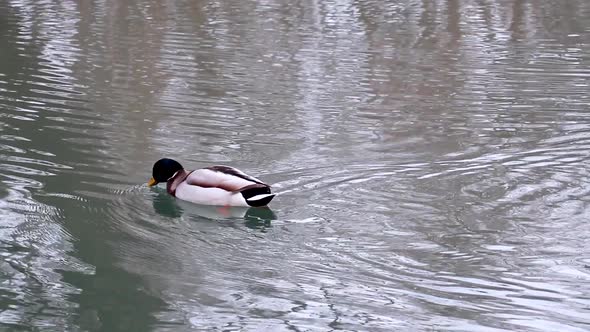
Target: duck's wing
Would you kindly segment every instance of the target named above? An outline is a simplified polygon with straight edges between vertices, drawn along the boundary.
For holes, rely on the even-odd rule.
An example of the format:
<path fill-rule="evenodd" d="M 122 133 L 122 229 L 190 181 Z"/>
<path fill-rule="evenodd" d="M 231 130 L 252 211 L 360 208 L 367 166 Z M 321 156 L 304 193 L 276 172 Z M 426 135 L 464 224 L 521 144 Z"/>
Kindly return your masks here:
<path fill-rule="evenodd" d="M 190 173 L 186 179 L 186 184 L 204 187 L 214 187 L 230 191 L 239 191 L 246 187 L 253 185 L 267 187 L 269 186 L 258 179 L 248 175 L 235 168 L 227 166 L 213 166 L 206 168 L 196 170 Z"/>
<path fill-rule="evenodd" d="M 241 178 L 250 182 L 256 183 L 264 185 L 268 185 L 256 178 L 246 174 L 243 172 L 233 167 L 220 165 L 216 165 L 218 166 L 213 166 L 206 168 L 229 176 L 232 176 Z"/>

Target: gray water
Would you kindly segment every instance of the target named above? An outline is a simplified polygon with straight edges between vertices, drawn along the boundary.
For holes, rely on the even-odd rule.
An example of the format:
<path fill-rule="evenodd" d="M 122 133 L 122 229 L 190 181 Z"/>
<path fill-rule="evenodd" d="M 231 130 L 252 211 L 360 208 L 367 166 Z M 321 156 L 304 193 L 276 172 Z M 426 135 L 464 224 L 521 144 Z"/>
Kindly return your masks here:
<path fill-rule="evenodd" d="M 0 7 L 0 319 L 2 331 L 31 331 L 590 331 L 590 1 L 452 0 L 139 1 L 1 0 Z M 161 188 L 146 188 L 153 162 L 164 156 L 175 158 L 189 169 L 217 164 L 233 165 L 272 184 L 278 195 L 268 210 L 219 210 L 176 201 Z"/>

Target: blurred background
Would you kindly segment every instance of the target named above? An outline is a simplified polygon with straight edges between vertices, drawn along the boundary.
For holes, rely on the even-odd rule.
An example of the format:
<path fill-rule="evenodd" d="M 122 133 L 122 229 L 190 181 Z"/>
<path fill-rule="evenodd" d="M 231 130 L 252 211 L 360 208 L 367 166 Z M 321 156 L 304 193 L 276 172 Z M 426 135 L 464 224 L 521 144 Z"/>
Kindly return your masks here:
<path fill-rule="evenodd" d="M 263 0 L 225 1 L 1 0 L 0 5 L 0 325 L 5 330 L 82 331 L 584 331 L 590 330 L 589 167 L 590 146 L 590 3 L 586 0 L 398 0 Z M 280 194 L 267 210 L 221 210 L 182 203 L 167 195 L 163 188 L 146 188 L 154 161 L 165 156 L 176 159 L 189 169 L 216 164 L 232 165 L 267 182 Z"/>

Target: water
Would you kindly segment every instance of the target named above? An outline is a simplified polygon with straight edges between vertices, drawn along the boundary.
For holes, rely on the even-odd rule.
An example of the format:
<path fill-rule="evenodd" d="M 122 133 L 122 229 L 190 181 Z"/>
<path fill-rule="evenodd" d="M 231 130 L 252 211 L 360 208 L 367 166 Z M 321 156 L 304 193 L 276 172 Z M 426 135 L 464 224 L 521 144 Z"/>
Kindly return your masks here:
<path fill-rule="evenodd" d="M 0 4 L 0 317 L 2 330 L 109 331 L 503 331 L 590 331 L 590 195 L 590 3 L 584 0 L 528 2 L 515 0 L 459 1 L 346 1 L 53 1 L 4 0 Z M 272 183 L 279 196 L 268 211 L 220 210 L 178 202 L 159 189 L 145 187 L 153 162 L 163 156 L 176 158 L 188 168 L 228 163 Z"/>

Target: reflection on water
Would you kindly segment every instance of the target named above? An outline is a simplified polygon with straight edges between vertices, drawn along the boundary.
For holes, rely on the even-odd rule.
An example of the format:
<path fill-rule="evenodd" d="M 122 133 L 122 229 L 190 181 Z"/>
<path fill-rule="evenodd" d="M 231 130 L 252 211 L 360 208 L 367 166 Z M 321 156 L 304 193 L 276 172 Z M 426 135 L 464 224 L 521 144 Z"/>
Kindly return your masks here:
<path fill-rule="evenodd" d="M 0 4 L 0 251 L 0 325 L 9 330 L 45 329 L 107 331 L 192 330 L 339 330 L 582 331 L 590 329 L 590 255 L 588 243 L 589 150 L 590 4 L 586 1 L 450 1 L 434 0 L 376 1 L 149 1 L 89 2 L 8 0 Z M 228 209 L 194 206 L 142 185 L 154 160 L 167 155 L 194 167 L 227 163 L 263 178 L 280 194 L 269 209 Z"/>
<path fill-rule="evenodd" d="M 261 207 L 257 208 L 206 206 L 198 205 L 178 200 L 171 196 L 163 189 L 157 188 L 158 194 L 153 200 L 153 208 L 155 212 L 166 218 L 180 218 L 186 213 L 190 213 L 191 216 L 198 216 L 202 218 L 217 222 L 224 220 L 228 220 L 234 223 L 238 220 L 242 219 L 247 227 L 255 229 L 262 229 L 270 226 L 272 221 L 277 219 L 275 214 L 269 207 Z"/>

